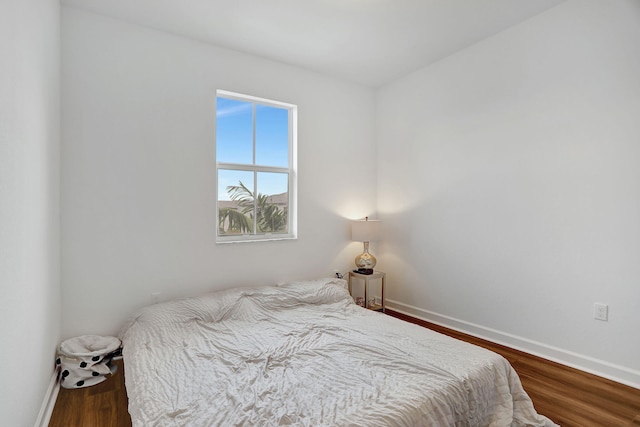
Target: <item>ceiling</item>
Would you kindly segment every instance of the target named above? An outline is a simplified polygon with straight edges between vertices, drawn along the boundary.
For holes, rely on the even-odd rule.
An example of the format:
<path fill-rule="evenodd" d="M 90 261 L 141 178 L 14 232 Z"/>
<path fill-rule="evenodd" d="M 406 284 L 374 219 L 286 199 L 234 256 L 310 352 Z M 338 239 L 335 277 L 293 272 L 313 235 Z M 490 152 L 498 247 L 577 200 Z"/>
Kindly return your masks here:
<path fill-rule="evenodd" d="M 376 87 L 419 69 L 561 3 L 566 0 L 60 0 L 63 4 L 77 7 L 141 25 L 188 37 L 366 85 Z"/>

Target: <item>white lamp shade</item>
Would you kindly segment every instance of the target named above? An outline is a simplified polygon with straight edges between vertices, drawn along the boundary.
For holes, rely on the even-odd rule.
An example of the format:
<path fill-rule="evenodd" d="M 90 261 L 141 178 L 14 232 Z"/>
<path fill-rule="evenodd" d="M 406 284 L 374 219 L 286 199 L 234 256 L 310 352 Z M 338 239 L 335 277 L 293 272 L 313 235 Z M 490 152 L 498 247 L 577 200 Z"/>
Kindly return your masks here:
<path fill-rule="evenodd" d="M 377 220 L 363 220 L 359 221 L 352 221 L 352 240 L 355 241 L 366 242 L 370 242 L 379 240 L 380 236 L 380 225 L 381 221 Z"/>

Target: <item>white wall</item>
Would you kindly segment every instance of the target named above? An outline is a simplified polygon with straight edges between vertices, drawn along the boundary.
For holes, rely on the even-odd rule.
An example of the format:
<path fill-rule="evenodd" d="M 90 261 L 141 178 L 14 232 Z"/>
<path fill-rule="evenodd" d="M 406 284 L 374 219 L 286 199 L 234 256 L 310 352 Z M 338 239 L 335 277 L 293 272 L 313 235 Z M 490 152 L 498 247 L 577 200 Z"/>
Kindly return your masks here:
<path fill-rule="evenodd" d="M 59 5 L 57 0 L 11 0 L 0 2 L 0 314 L 0 361 L 2 368 L 0 395 L 0 411 L 3 426 L 29 426 L 34 424 L 53 372 L 54 356 L 60 333 L 59 230 L 60 226 L 59 205 L 59 53 Z"/>
<path fill-rule="evenodd" d="M 387 227 L 380 258 L 389 280 L 388 295 L 396 308 L 437 322 L 514 345 L 639 386 L 640 382 L 640 261 L 640 34 L 640 3 L 636 0 L 572 0 L 387 86 L 377 92 L 377 111 L 379 212 Z M 594 302 L 610 304 L 609 322 L 594 321 L 592 311 Z"/>
<path fill-rule="evenodd" d="M 348 218 L 359 218 L 372 213 L 375 206 L 374 90 L 327 78 L 314 73 L 63 6 L 62 52 L 63 78 L 62 222 L 63 338 L 85 333 L 115 334 L 134 309 L 151 302 L 150 293 L 158 291 L 166 298 L 240 285 L 271 284 L 282 281 L 331 275 L 334 269 L 348 270 L 362 245 L 351 241 Z M 216 245 L 214 139 L 215 89 L 224 89 L 299 105 L 299 240 Z M 360 185 L 365 180 L 372 180 L 372 186 Z"/>

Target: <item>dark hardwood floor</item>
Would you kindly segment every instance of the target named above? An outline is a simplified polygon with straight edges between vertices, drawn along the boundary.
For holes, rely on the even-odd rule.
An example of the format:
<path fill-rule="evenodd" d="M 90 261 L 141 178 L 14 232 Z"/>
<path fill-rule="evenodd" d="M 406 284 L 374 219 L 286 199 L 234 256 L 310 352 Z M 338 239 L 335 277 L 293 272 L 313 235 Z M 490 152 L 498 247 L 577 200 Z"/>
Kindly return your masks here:
<path fill-rule="evenodd" d="M 48 427 L 128 427 L 132 425 L 128 410 L 128 403 L 124 381 L 124 369 L 122 360 L 114 361 L 118 368 L 117 372 L 101 383 L 93 386 L 79 389 L 60 389 L 50 422 Z"/>
<path fill-rule="evenodd" d="M 640 390 L 571 368 L 516 350 L 477 338 L 395 312 L 387 309 L 387 314 L 434 330 L 464 341 L 487 348 L 504 356 L 518 373 L 525 389 L 531 398 L 538 412 L 564 427 L 640 427 Z M 118 371 L 101 384 L 83 389 L 61 389 L 57 399 L 49 427 L 131 427 L 131 420 L 128 413 L 122 361 L 116 361 Z"/>
<path fill-rule="evenodd" d="M 402 319 L 453 337 L 488 349 L 500 354 L 507 359 L 517 372 L 525 390 L 532 400 L 537 411 L 564 427 L 623 427 L 640 426 L 640 390 L 535 356 L 446 328 L 387 309 L 386 314 Z"/>

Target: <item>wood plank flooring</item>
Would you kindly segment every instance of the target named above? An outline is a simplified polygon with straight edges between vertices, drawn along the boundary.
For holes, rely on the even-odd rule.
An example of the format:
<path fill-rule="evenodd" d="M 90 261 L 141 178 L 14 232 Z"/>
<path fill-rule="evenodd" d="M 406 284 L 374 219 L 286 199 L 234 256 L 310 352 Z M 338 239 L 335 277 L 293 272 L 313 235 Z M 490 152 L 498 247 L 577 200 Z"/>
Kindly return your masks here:
<path fill-rule="evenodd" d="M 507 359 L 518 373 L 524 388 L 532 400 L 537 411 L 564 427 L 623 427 L 640 426 L 640 390 L 516 350 L 446 328 L 387 309 L 386 314 L 402 319 L 453 337 L 488 349 L 500 354 Z"/>
<path fill-rule="evenodd" d="M 50 422 L 48 427 L 131 427 L 132 423 L 128 411 L 128 402 L 124 382 L 124 368 L 122 360 L 114 361 L 118 368 L 117 372 L 101 383 L 93 386 L 79 389 L 60 389 Z"/>
<path fill-rule="evenodd" d="M 633 388 L 500 345 L 483 340 L 399 313 L 387 310 L 387 314 L 489 349 L 502 355 L 509 361 L 520 376 L 523 386 L 531 398 L 537 411 L 564 427 L 640 427 L 640 390 Z M 61 389 L 57 399 L 49 427 L 130 427 L 131 423 L 127 407 L 127 398 L 124 382 L 124 369 L 122 361 L 116 361 L 118 371 L 101 384 L 83 389 Z"/>

